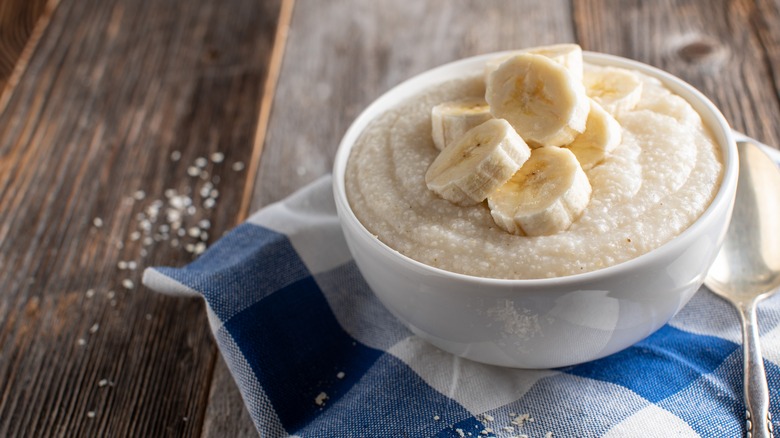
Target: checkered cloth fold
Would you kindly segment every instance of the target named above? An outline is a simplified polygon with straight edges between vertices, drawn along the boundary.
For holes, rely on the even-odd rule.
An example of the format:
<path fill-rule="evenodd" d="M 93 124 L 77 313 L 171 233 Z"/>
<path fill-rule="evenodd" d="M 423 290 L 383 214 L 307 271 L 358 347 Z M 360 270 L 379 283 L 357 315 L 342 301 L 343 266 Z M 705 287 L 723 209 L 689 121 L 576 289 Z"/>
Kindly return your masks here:
<path fill-rule="evenodd" d="M 221 351 L 239 387 L 260 436 L 343 437 L 459 437 L 463 436 L 538 437 L 667 437 L 674 436 L 735 437 L 744 435 L 741 334 L 736 313 L 728 304 L 702 289 L 670 323 L 636 345 L 600 360 L 555 370 L 517 370 L 479 364 L 444 353 L 413 335 L 382 307 L 362 278 L 347 249 L 336 215 L 329 177 L 324 177 L 279 203 L 264 208 L 210 247 L 199 259 L 182 268 L 152 267 L 145 272 L 144 284 L 161 293 L 204 296 L 209 322 Z M 758 313 L 770 390 L 773 418 L 780 420 L 780 297 L 763 302 Z"/>

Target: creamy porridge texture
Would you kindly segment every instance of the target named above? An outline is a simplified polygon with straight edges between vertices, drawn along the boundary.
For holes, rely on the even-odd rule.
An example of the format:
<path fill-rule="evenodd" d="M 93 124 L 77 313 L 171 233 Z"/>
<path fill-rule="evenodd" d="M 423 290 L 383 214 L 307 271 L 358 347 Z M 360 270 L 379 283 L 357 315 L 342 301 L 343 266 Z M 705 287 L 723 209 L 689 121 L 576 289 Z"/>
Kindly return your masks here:
<path fill-rule="evenodd" d="M 352 210 L 367 229 L 388 246 L 420 262 L 450 271 L 482 277 L 516 279 L 546 278 L 589 272 L 631 259 L 658 247 L 682 232 L 700 216 L 714 198 L 722 176 L 722 167 L 718 149 L 697 113 L 684 99 L 673 94 L 654 78 L 635 73 L 642 83 L 641 99 L 632 109 L 613 112 L 622 129 L 620 144 L 599 163 L 585 171 L 592 188 L 589 202 L 579 218 L 567 229 L 551 235 L 529 236 L 511 234 L 496 225 L 486 201 L 464 207 L 443 199 L 428 188 L 425 179 L 426 172 L 439 153 L 431 135 L 431 108 L 444 102 L 485 97 L 485 79 L 481 73 L 442 83 L 386 112 L 371 123 L 353 148 L 346 173 L 346 191 Z M 609 69 L 585 65 L 584 82 L 609 73 Z"/>

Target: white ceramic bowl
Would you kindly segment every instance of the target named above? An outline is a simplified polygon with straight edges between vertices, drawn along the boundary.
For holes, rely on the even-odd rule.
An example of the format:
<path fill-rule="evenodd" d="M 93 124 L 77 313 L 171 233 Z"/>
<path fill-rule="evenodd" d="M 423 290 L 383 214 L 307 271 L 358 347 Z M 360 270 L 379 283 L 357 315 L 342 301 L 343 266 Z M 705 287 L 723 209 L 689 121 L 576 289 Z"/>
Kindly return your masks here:
<path fill-rule="evenodd" d="M 699 287 L 719 248 L 728 225 L 735 195 L 738 163 L 735 141 L 724 117 L 708 99 L 692 87 L 674 76 L 644 64 L 618 57 L 585 52 L 585 62 L 597 65 L 610 65 L 637 70 L 659 79 L 671 90 L 689 101 L 702 117 L 720 148 L 725 164 L 722 184 L 712 204 L 694 224 L 674 239 L 657 249 L 629 261 L 589 273 L 549 279 L 509 280 L 482 278 L 449 272 L 420 263 L 386 246 L 366 229 L 351 210 L 346 196 L 344 177 L 351 148 L 367 125 L 378 115 L 415 94 L 445 80 L 483 71 L 485 61 L 501 54 L 497 53 L 465 59 L 436 68 L 405 81 L 376 100 L 354 122 L 341 142 L 334 164 L 334 189 L 336 205 L 347 243 L 362 274 L 384 305 L 416 334 L 444 350 L 476 361 L 503 366 L 526 368 L 559 367 L 593 360 L 621 350 L 648 336 L 667 322 L 685 305 Z"/>

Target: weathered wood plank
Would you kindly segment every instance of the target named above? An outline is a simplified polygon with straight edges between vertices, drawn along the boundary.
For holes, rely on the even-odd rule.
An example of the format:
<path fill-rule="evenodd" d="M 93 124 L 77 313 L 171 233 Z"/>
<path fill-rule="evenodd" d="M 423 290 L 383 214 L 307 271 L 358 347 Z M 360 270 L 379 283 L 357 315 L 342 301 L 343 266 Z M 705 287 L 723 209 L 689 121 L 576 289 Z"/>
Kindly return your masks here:
<path fill-rule="evenodd" d="M 762 71 L 768 70 L 768 78 L 771 82 L 771 88 L 764 84 L 762 89 L 755 90 L 763 100 L 775 101 L 775 105 L 780 105 L 780 55 L 780 28 L 778 24 L 780 20 L 780 0 L 756 0 L 756 7 L 751 10 L 750 19 L 751 24 L 763 52 L 763 64 Z M 774 146 L 780 148 L 780 127 L 777 123 L 777 118 L 772 119 L 772 114 L 763 115 L 757 132 L 770 131 L 760 135 Z"/>
<path fill-rule="evenodd" d="M 237 386 L 223 359 L 220 357 L 216 363 L 214 375 L 211 384 L 211 391 L 204 423 L 202 436 L 219 438 L 224 437 L 238 438 L 243 437 L 257 437 L 257 432 L 242 399 Z"/>
<path fill-rule="evenodd" d="M 253 197 L 252 210 L 277 200 L 331 170 L 333 157 L 341 137 L 351 122 L 364 107 L 392 86 L 431 67 L 461 58 L 486 52 L 574 40 L 569 2 L 561 0 L 547 2 L 525 1 L 455 2 L 436 0 L 415 2 L 340 0 L 325 2 L 313 0 L 297 0 L 281 73 Z"/>
<path fill-rule="evenodd" d="M 733 127 L 770 144 L 780 145 L 780 106 L 778 102 L 780 75 L 780 35 L 776 25 L 780 20 L 777 2 L 748 0 L 732 1 L 722 0 L 707 2 L 692 0 L 670 0 L 649 2 L 616 0 L 596 0 L 584 2 L 574 2 L 574 19 L 578 40 L 585 49 L 629 57 L 666 70 L 697 87 L 719 107 Z"/>
<path fill-rule="evenodd" d="M 169 196 L 188 195 L 195 209 L 183 212 L 185 228 L 210 220 L 209 242 L 238 221 L 238 209 L 248 173 L 234 170 L 232 165 L 249 161 L 274 36 L 280 1 L 226 0 L 170 0 L 140 3 L 127 0 L 62 0 L 0 118 L 0 329 L 0 436 L 199 436 L 204 423 L 216 353 L 200 300 L 159 296 L 139 286 L 142 267 L 160 264 L 182 265 L 193 256 L 183 248 L 200 238 L 179 235 L 176 247 L 160 228 L 167 209 L 178 209 Z M 202 163 L 208 175 L 188 169 L 200 157 L 208 158 L 218 151 L 224 154 L 224 161 Z M 209 181 L 220 192 L 214 208 L 203 205 L 216 194 L 204 189 Z M 151 230 L 149 242 L 143 238 L 147 219 Z M 154 210 L 159 210 L 157 222 L 151 223 Z"/>

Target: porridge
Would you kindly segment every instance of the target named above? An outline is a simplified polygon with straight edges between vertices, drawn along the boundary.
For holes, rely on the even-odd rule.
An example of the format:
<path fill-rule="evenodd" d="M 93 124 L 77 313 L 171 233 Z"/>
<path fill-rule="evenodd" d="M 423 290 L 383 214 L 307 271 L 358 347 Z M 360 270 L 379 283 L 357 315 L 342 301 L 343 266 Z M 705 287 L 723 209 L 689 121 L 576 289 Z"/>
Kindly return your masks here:
<path fill-rule="evenodd" d="M 519 142 L 512 131 L 501 138 L 520 146 L 510 161 L 516 163 L 500 172 L 494 169 L 497 161 L 489 161 L 489 179 L 500 188 L 487 187 L 484 176 L 456 189 L 456 195 L 439 180 L 452 181 L 459 169 L 440 169 L 434 162 L 452 160 L 463 141 L 481 128 L 503 133 L 507 128 L 504 117 L 517 127 L 511 115 L 499 117 L 495 96 L 500 70 L 492 72 L 493 92 L 483 72 L 438 84 L 377 117 L 363 132 L 351 152 L 345 177 L 346 190 L 350 206 L 361 223 L 382 242 L 403 254 L 425 264 L 458 273 L 489 278 L 522 279 L 558 277 L 593 271 L 627 261 L 661 246 L 685 230 L 706 210 L 718 190 L 723 171 L 719 150 L 703 122 L 689 103 L 664 87 L 660 81 L 635 71 L 585 65 L 578 62 L 590 110 L 571 115 L 571 125 L 554 134 L 524 135 L 539 125 L 534 123 L 517 130 Z M 557 161 L 546 170 L 552 174 L 573 167 L 566 183 L 577 190 L 535 193 L 530 198 L 556 198 L 559 207 L 523 214 L 515 205 L 531 202 L 514 192 L 504 196 L 515 179 L 526 178 L 525 185 L 536 171 L 528 171 L 545 153 L 567 161 Z M 436 128 L 444 117 L 431 109 L 450 102 L 466 102 L 465 119 L 478 126 L 465 131 L 460 125 L 456 137 L 447 139 L 446 129 Z M 597 148 L 584 141 L 598 129 L 591 127 L 591 118 L 603 113 L 608 115 L 603 129 L 613 130 Z M 610 93 L 628 81 L 635 81 L 630 102 L 610 100 Z M 491 115 L 485 116 L 478 102 L 485 99 L 487 93 Z M 507 70 L 512 61 L 489 67 Z M 617 76 L 619 84 L 608 82 Z M 480 139 L 475 146 L 486 144 Z"/>

